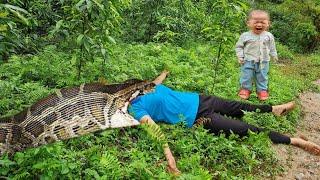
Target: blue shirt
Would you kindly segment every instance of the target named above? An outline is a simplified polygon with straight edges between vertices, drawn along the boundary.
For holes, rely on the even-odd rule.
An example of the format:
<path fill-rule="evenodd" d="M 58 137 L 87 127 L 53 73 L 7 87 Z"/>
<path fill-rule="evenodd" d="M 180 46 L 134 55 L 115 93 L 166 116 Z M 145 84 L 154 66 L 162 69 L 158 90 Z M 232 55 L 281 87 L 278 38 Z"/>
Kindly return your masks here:
<path fill-rule="evenodd" d="M 136 119 L 140 121 L 143 116 L 148 115 L 156 122 L 165 122 L 171 124 L 175 124 L 181 122 L 185 122 L 188 127 L 192 127 L 194 123 L 197 114 L 199 103 L 199 94 L 196 93 L 175 91 L 161 84 L 156 86 L 154 91 L 142 96 L 138 97 L 132 101 L 128 109 L 129 113 Z"/>

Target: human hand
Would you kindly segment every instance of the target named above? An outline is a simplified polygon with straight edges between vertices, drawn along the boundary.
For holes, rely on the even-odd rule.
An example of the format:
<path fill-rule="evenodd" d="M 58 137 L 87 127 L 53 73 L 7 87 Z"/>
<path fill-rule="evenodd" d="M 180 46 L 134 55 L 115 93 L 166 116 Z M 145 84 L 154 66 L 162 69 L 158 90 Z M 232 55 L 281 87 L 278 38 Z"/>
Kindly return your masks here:
<path fill-rule="evenodd" d="M 167 159 L 168 163 L 167 168 L 168 172 L 174 175 L 175 176 L 179 176 L 181 174 L 180 170 L 176 167 L 176 163 L 174 158 L 172 157 L 173 158 L 169 158 Z"/>
<path fill-rule="evenodd" d="M 238 58 L 238 60 L 239 64 L 243 65 L 244 63 L 245 62 L 243 58 Z"/>
<path fill-rule="evenodd" d="M 169 71 L 165 70 L 163 70 L 159 76 L 152 82 L 157 85 L 162 83 L 165 78 L 166 78 L 169 73 Z"/>
<path fill-rule="evenodd" d="M 167 76 L 169 73 L 169 71 L 165 69 L 166 70 L 164 70 L 160 73 Z"/>
<path fill-rule="evenodd" d="M 168 172 L 174 175 L 175 176 L 179 176 L 181 173 L 176 166 L 176 162 L 172 153 L 171 152 L 170 148 L 169 148 L 168 144 L 165 144 L 164 147 L 164 153 L 168 163 L 167 168 Z"/>

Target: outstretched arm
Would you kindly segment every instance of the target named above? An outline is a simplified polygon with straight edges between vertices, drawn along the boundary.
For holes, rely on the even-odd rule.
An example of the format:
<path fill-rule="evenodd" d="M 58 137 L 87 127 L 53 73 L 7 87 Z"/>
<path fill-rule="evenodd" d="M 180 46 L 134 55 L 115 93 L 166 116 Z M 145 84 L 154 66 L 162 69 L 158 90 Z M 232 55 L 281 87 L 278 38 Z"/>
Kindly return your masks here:
<path fill-rule="evenodd" d="M 157 85 L 162 83 L 164 79 L 165 79 L 169 72 L 170 71 L 164 70 L 165 71 L 161 71 L 163 72 L 152 82 Z"/>
<path fill-rule="evenodd" d="M 176 162 L 170 149 L 168 143 L 164 143 L 162 147 L 163 147 L 163 150 L 168 163 L 168 171 L 174 175 L 179 175 L 180 173 L 180 172 L 176 166 Z M 150 116 L 146 115 L 147 116 L 143 116 L 140 121 L 141 124 L 145 124 L 153 126 L 158 126 L 152 119 Z"/>

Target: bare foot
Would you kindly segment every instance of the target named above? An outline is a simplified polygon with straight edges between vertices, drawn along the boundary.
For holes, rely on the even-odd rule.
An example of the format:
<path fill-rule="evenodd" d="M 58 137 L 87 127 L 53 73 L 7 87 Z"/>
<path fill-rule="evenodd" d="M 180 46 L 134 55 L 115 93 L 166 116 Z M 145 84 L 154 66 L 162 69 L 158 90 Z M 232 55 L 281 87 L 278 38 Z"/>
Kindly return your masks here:
<path fill-rule="evenodd" d="M 295 105 L 295 102 L 293 101 L 289 102 L 284 104 L 272 106 L 272 113 L 276 116 L 281 116 L 286 114 L 293 109 L 294 109 Z"/>
<path fill-rule="evenodd" d="M 308 139 L 305 135 L 301 134 L 300 133 L 299 137 L 304 140 L 307 141 L 308 141 Z"/>
<path fill-rule="evenodd" d="M 303 149 L 311 153 L 316 155 L 320 155 L 320 146 L 312 142 L 304 140 L 300 138 L 290 138 L 291 140 L 291 144 L 298 147 Z"/>

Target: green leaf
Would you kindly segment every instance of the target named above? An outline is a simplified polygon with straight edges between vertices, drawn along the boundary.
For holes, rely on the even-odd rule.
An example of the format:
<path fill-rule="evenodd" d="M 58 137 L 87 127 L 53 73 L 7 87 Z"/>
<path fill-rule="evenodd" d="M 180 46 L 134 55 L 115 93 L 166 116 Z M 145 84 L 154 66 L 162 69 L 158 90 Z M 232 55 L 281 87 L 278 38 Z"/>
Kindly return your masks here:
<path fill-rule="evenodd" d="M 96 179 L 100 179 L 100 176 L 96 170 L 91 169 L 87 168 L 88 169 L 85 169 L 84 173 L 88 175 L 92 176 Z"/>
<path fill-rule="evenodd" d="M 103 5 L 96 0 L 92 0 L 103 12 L 104 10 L 104 5 Z"/>
<path fill-rule="evenodd" d="M 84 4 L 85 0 L 81 0 L 75 5 L 78 10 L 81 10 L 80 7 L 81 6 Z"/>
<path fill-rule="evenodd" d="M 27 25 L 30 25 L 29 20 L 25 17 L 19 12 L 15 10 L 9 9 L 10 13 L 11 12 L 17 17 L 21 20 L 21 22 Z"/>
<path fill-rule="evenodd" d="M 212 27 L 207 27 L 203 29 L 202 28 L 201 32 L 205 32 L 209 31 L 213 29 Z"/>
<path fill-rule="evenodd" d="M 61 26 L 62 26 L 63 22 L 63 20 L 59 20 L 56 24 L 55 28 L 51 31 L 50 30 L 50 35 L 52 35 L 59 31 Z"/>
<path fill-rule="evenodd" d="M 86 7 L 89 13 L 91 13 L 92 7 L 92 2 L 90 0 L 86 0 L 87 7 L 86 5 Z"/>
<path fill-rule="evenodd" d="M 103 57 L 107 56 L 106 55 L 106 49 L 105 48 L 101 48 L 100 50 Z"/>
<path fill-rule="evenodd" d="M 56 23 L 55 30 L 59 30 L 63 23 L 63 20 L 60 20 Z"/>
<path fill-rule="evenodd" d="M 113 37 L 109 36 L 107 36 L 107 37 L 109 41 L 110 42 L 114 44 L 116 44 L 116 42 Z"/>
<path fill-rule="evenodd" d="M 8 4 L 3 4 L 5 5 L 1 4 L 0 3 L 0 8 L 2 6 L 9 10 L 13 10 L 22 12 L 26 14 L 29 14 L 27 11 L 22 8 L 18 7 L 19 6 L 15 6 Z"/>
<path fill-rule="evenodd" d="M 90 45 L 87 39 L 85 38 L 83 42 L 83 44 L 85 48 L 88 53 L 90 52 Z"/>
<path fill-rule="evenodd" d="M 89 44 L 94 45 L 95 44 L 93 39 L 90 37 L 86 36 L 86 40 L 87 39 Z"/>
<path fill-rule="evenodd" d="M 7 12 L 0 12 L 0 18 L 4 18 L 8 16 L 10 14 Z"/>
<path fill-rule="evenodd" d="M 9 166 L 17 164 L 15 162 L 8 159 L 2 159 L 4 160 L 0 160 L 0 165 L 3 166 Z"/>
<path fill-rule="evenodd" d="M 83 42 L 84 35 L 82 34 L 80 34 L 77 38 L 76 42 L 77 42 L 78 45 L 81 45 Z"/>
<path fill-rule="evenodd" d="M 69 168 L 66 166 L 62 166 L 61 174 L 68 174 L 69 172 Z"/>
<path fill-rule="evenodd" d="M 37 169 L 43 169 L 47 166 L 47 162 L 40 162 L 35 164 L 34 165 L 33 163 L 32 168 Z"/>
<path fill-rule="evenodd" d="M 18 164 L 22 164 L 22 163 L 24 160 L 24 154 L 20 152 L 17 152 L 15 155 L 14 159 L 17 163 Z"/>
<path fill-rule="evenodd" d="M 76 164 L 72 163 L 67 165 L 69 166 L 68 167 L 71 169 L 74 169 L 78 166 Z"/>

